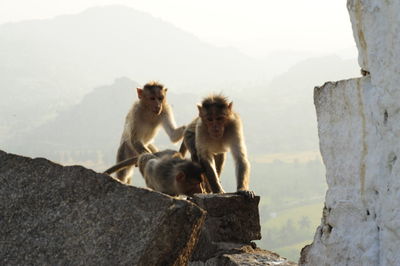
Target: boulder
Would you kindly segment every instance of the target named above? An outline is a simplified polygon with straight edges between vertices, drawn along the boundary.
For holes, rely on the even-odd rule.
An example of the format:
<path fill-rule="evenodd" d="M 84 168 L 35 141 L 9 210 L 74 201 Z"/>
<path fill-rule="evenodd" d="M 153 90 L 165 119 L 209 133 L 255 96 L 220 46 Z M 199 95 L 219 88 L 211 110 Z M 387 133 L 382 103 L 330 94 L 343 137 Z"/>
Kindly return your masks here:
<path fill-rule="evenodd" d="M 191 202 L 170 197 L 163 194 L 122 184 L 108 176 L 77 166 L 64 167 L 44 159 L 33 159 L 0 152 L 0 265 L 183 265 L 187 264 L 197 240 L 205 218 L 205 212 Z"/>
<path fill-rule="evenodd" d="M 191 261 L 189 265 L 192 266 L 229 266 L 252 265 L 266 265 L 293 266 L 297 264 L 288 260 L 273 252 L 261 249 L 256 247 L 254 243 L 249 244 L 237 243 L 225 243 L 221 242 L 217 244 L 218 250 L 214 255 L 206 260 Z"/>
<path fill-rule="evenodd" d="M 247 243 L 253 240 L 257 240 L 261 239 L 261 233 L 260 220 L 258 208 L 260 197 L 257 196 L 253 199 L 248 199 L 233 193 L 227 193 L 223 194 L 197 194 L 190 200 L 203 209 L 207 211 L 207 216 L 203 230 L 202 235 L 206 235 L 212 242 L 228 242 Z"/>
<path fill-rule="evenodd" d="M 231 193 L 225 194 L 197 194 L 191 200 L 207 212 L 206 220 L 200 235 L 200 239 L 191 259 L 190 266 L 213 265 L 218 266 L 251 265 L 296 265 L 288 260 L 272 252 L 260 249 L 251 241 L 261 239 L 260 226 L 260 222 L 258 206 L 260 199 L 258 195 L 254 199 L 250 199 Z"/>

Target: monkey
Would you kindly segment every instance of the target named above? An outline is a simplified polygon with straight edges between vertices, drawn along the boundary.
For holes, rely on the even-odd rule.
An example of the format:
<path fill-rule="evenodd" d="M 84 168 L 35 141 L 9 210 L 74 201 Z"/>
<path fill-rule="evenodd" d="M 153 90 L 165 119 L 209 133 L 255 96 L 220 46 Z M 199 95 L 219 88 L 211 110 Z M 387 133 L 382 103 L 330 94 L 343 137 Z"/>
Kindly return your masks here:
<path fill-rule="evenodd" d="M 206 187 L 207 191 L 215 193 L 225 193 L 220 182 L 220 177 L 226 157 L 226 152 L 230 150 L 234 159 L 237 184 L 237 193 L 250 198 L 254 198 L 254 192 L 249 190 L 249 185 L 250 165 L 247 156 L 247 152 L 243 133 L 241 120 L 238 114 L 232 110 L 233 102 L 229 102 L 225 96 L 214 94 L 204 98 L 201 104 L 197 105 L 199 115 L 187 126 L 185 130 L 182 144 L 179 151 L 184 156 L 189 149 L 192 161 L 199 162 L 205 172 L 205 178 L 208 182 L 209 188 Z"/>
<path fill-rule="evenodd" d="M 106 174 L 110 174 L 119 170 L 136 165 L 139 169 L 145 181 L 148 188 L 173 196 L 183 195 L 190 196 L 197 193 L 204 193 L 205 191 L 202 185 L 203 179 L 203 170 L 199 164 L 183 158 L 179 152 L 172 150 L 164 150 L 153 154 L 151 153 L 144 153 L 140 155 L 129 158 L 113 166 L 105 171 Z"/>
<path fill-rule="evenodd" d="M 167 104 L 166 99 L 167 88 L 160 83 L 152 81 L 146 84 L 141 88 L 137 88 L 137 92 L 138 100 L 134 103 L 126 116 L 124 127 L 116 157 L 116 162 L 118 163 L 128 158 L 136 156 L 146 152 L 151 153 L 157 152 L 157 148 L 151 143 L 158 132 L 161 125 L 173 143 L 177 142 L 182 139 L 185 126 L 177 127 L 175 121 L 171 107 Z M 117 172 L 116 176 L 120 180 L 125 183 L 131 184 L 131 177 L 133 169 L 132 167 L 126 167 L 121 171 Z"/>
<path fill-rule="evenodd" d="M 203 179 L 202 175 L 203 173 L 202 167 L 197 163 L 182 158 L 178 152 L 171 150 L 167 150 L 162 152 L 153 154 L 146 153 L 139 156 L 138 161 L 138 167 L 144 178 L 147 186 L 152 189 L 172 196 L 183 195 L 191 196 L 197 193 L 203 193 L 202 183 Z"/>

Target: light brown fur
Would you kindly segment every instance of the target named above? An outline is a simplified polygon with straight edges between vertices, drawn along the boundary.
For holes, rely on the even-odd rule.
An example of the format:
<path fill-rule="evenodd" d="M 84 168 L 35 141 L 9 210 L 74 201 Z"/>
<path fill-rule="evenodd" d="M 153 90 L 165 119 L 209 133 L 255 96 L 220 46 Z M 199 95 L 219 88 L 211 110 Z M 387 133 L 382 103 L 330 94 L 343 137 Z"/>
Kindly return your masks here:
<path fill-rule="evenodd" d="M 190 150 L 192 160 L 200 162 L 205 172 L 206 178 L 210 186 L 211 192 L 218 193 L 224 193 L 219 179 L 226 156 L 226 152 L 230 150 L 235 161 L 235 165 L 237 184 L 237 191 L 247 196 L 252 197 L 254 196 L 253 192 L 249 191 L 249 187 L 250 165 L 247 158 L 247 153 L 243 133 L 241 120 L 238 114 L 232 111 L 232 102 L 228 103 L 227 98 L 219 95 L 213 95 L 204 99 L 198 107 L 199 111 L 199 116 L 190 123 L 185 131 L 183 144 L 180 150 L 184 154 L 186 149 Z"/>
<path fill-rule="evenodd" d="M 199 164 L 183 158 L 182 157 L 179 152 L 172 150 L 164 150 L 153 154 L 149 153 L 144 153 L 140 155 L 129 158 L 113 166 L 105 171 L 106 174 L 111 174 L 124 168 L 137 165 L 146 183 L 146 186 L 152 189 L 172 196 L 183 195 L 191 196 L 196 193 L 204 193 L 203 184 L 203 172 L 201 167 Z"/>
<path fill-rule="evenodd" d="M 146 153 L 156 152 L 157 148 L 151 143 L 154 138 L 157 134 L 161 126 L 163 127 L 172 142 L 177 142 L 182 138 L 185 127 L 184 126 L 177 128 L 171 107 L 166 103 L 166 95 L 167 89 L 161 84 L 155 82 L 151 82 L 145 85 L 143 89 L 138 88 L 137 91 L 139 100 L 135 102 L 126 116 L 125 123 L 120 143 L 117 154 L 117 163 L 131 157 Z M 130 179 L 132 166 L 117 172 L 117 178 L 123 182 L 130 183 Z"/>
<path fill-rule="evenodd" d="M 203 173 L 200 165 L 187 159 L 183 159 L 181 156 L 177 156 L 178 152 L 170 150 L 165 150 L 167 151 L 158 152 L 154 154 L 143 154 L 139 156 L 138 165 L 148 187 L 152 189 L 172 196 L 181 195 L 185 195 L 190 196 L 196 193 L 201 193 L 205 192 L 202 186 L 203 177 L 202 176 Z"/>

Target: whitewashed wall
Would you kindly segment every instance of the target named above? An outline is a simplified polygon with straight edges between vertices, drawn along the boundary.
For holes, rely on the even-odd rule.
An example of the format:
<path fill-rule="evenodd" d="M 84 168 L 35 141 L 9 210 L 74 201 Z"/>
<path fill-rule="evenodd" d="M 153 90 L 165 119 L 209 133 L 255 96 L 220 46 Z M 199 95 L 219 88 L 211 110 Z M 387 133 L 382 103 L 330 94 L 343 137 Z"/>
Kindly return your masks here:
<path fill-rule="evenodd" d="M 359 52 L 359 63 L 362 69 L 369 71 L 369 76 L 327 84 L 314 90 L 314 99 L 317 112 L 321 153 L 326 167 L 328 188 L 322 221 L 316 232 L 313 244 L 303 250 L 300 264 L 305 265 L 400 265 L 400 0 L 348 0 L 347 4 L 355 38 Z"/>

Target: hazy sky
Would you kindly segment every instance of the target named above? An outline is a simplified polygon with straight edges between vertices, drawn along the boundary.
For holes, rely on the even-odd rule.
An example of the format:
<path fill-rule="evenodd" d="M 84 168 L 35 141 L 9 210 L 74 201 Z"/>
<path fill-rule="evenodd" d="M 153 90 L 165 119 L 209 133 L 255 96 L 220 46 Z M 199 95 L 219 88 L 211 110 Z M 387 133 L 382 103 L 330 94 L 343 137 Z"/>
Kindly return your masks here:
<path fill-rule="evenodd" d="M 194 34 L 204 41 L 220 46 L 233 46 L 250 55 L 265 55 L 277 50 L 284 51 L 289 50 L 310 51 L 316 53 L 329 53 L 345 50 L 356 57 L 355 46 L 345 0 L 200 0 L 80 0 L 0 0 L 0 24 L 8 22 L 28 19 L 49 18 L 63 14 L 77 13 L 89 7 L 102 5 L 119 4 L 128 6 L 149 13 L 166 21 L 171 22 L 178 27 Z"/>

